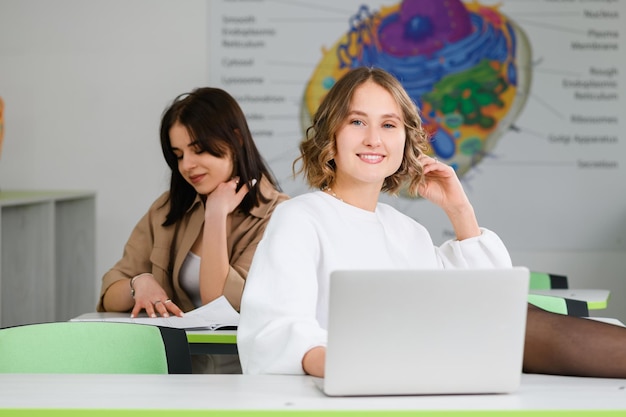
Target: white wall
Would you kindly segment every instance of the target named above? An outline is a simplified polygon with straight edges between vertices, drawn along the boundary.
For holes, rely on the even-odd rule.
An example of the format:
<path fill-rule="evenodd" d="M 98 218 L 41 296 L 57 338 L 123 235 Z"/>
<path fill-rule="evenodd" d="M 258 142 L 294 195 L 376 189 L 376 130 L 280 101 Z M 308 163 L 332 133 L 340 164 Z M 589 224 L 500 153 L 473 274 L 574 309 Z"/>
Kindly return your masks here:
<path fill-rule="evenodd" d="M 168 170 L 160 150 L 158 132 L 161 113 L 177 94 L 207 84 L 206 2 L 202 0 L 108 0 L 104 1 L 66 0 L 0 0 L 0 96 L 5 100 L 5 135 L 0 164 L 0 189 L 83 189 L 97 191 L 97 274 L 98 288 L 101 275 L 121 256 L 123 246 L 132 228 L 151 203 L 168 185 Z"/>
<path fill-rule="evenodd" d="M 158 129 L 161 112 L 176 95 L 207 83 L 208 77 L 207 0 L 0 0 L 0 95 L 5 101 L 5 141 L 0 159 L 0 189 L 83 189 L 97 191 L 97 263 L 95 280 L 99 283 L 101 275 L 120 257 L 123 246 L 133 226 L 151 203 L 168 186 L 168 171 L 160 152 Z M 616 317 L 626 322 L 626 282 L 621 271 L 626 271 L 626 255 L 621 252 L 528 252 L 512 252 L 514 263 L 535 269 L 568 275 L 572 287 L 609 289 L 613 292 L 609 309 L 595 314 Z"/>

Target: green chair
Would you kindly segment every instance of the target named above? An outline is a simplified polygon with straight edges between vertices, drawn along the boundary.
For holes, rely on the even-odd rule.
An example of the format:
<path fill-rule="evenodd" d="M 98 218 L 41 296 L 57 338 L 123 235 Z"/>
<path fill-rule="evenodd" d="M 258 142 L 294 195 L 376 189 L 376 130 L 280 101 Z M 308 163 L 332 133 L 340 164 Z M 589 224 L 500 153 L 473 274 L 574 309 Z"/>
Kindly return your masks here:
<path fill-rule="evenodd" d="M 191 373 L 191 359 L 185 330 L 149 325 L 112 322 L 55 322 L 22 325 L 0 329 L 0 373 L 66 373 L 125 374 L 168 374 Z"/>
<path fill-rule="evenodd" d="M 567 276 L 548 273 L 544 272 L 534 271 L 530 271 L 530 283 L 529 288 L 532 290 L 557 289 L 569 289 Z"/>
<path fill-rule="evenodd" d="M 528 294 L 528 302 L 538 307 L 551 312 L 559 314 L 581 317 L 589 317 L 588 303 L 584 301 L 546 295 L 534 294 Z"/>

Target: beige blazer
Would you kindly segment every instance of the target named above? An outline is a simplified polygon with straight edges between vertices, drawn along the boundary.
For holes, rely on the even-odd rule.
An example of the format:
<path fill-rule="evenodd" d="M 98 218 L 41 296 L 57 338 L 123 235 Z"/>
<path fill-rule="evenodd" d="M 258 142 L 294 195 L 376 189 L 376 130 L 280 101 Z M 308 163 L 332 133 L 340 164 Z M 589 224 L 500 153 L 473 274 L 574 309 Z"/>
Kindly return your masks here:
<path fill-rule="evenodd" d="M 184 260 L 203 227 L 204 219 L 204 206 L 199 195 L 183 218 L 177 224 L 166 227 L 162 226 L 169 211 L 169 192 L 165 192 L 152 205 L 133 230 L 125 246 L 122 258 L 103 276 L 100 297 L 97 306 L 97 311 L 105 311 L 103 305 L 103 296 L 110 285 L 119 280 L 127 280 L 141 273 L 150 272 L 165 290 L 168 296 L 184 311 L 189 311 L 195 308 L 190 298 L 180 286 L 179 273 Z M 239 310 L 244 283 L 256 248 L 261 239 L 270 217 L 276 205 L 289 198 L 286 194 L 280 193 L 274 189 L 267 179 L 263 178 L 260 184 L 262 194 L 271 201 L 253 208 L 248 216 L 237 210 L 228 217 L 228 233 L 227 244 L 230 262 L 230 269 L 225 286 L 224 295 L 235 309 Z"/>

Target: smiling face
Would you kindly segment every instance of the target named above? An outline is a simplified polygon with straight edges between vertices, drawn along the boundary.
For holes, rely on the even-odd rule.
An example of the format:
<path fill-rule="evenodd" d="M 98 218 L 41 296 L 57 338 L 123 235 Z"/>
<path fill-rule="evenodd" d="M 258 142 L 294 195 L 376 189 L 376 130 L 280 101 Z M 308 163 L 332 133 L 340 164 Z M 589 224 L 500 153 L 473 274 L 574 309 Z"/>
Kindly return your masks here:
<path fill-rule="evenodd" d="M 336 150 L 335 161 L 336 171 L 335 188 L 339 189 L 348 186 L 373 185 L 380 191 L 385 178 L 395 173 L 398 169 L 403 159 L 406 136 L 402 110 L 391 94 L 384 88 L 372 81 L 367 81 L 356 89 L 350 103 L 348 115 L 335 135 L 336 141 Z"/>
<path fill-rule="evenodd" d="M 219 184 L 227 181 L 232 177 L 234 168 L 232 158 L 229 153 L 224 157 L 217 157 L 201 149 L 197 143 L 193 140 L 185 127 L 179 123 L 175 123 L 172 127 L 169 132 L 170 141 L 172 149 L 178 160 L 178 169 L 185 180 L 194 187 L 197 192 L 202 195 L 207 195 L 214 191 Z"/>

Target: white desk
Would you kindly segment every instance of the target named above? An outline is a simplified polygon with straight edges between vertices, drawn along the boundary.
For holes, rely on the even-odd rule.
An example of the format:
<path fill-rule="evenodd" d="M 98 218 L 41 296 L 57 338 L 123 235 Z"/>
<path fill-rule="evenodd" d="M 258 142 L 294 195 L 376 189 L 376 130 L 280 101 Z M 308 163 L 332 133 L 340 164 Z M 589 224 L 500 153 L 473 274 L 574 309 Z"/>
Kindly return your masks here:
<path fill-rule="evenodd" d="M 236 330 L 217 330 L 213 331 L 205 330 L 186 330 L 187 337 L 191 354 L 238 354 L 238 351 L 236 341 Z"/>
<path fill-rule="evenodd" d="M 578 300 L 586 302 L 589 310 L 603 309 L 607 308 L 610 292 L 609 290 L 595 289 L 550 289 L 546 290 L 530 290 L 529 294 L 538 294 Z"/>
<path fill-rule="evenodd" d="M 466 415 L 473 410 L 487 410 L 498 411 L 496 415 L 543 415 L 537 411 L 558 410 L 586 410 L 585 415 L 608 415 L 611 410 L 621 410 L 620 415 L 626 414 L 626 380 L 616 379 L 574 378 L 539 375 L 523 375 L 521 389 L 515 394 L 475 395 L 326 398 L 308 376 L 192 375 L 76 375 L 0 374 L 0 415 L 42 416 L 46 415 L 65 416 L 87 415 L 89 410 L 101 410 L 99 415 L 128 416 L 170 416 L 199 415 L 202 410 L 208 415 L 249 416 L 253 414 L 288 416 L 296 415 L 312 417 L 306 411 L 334 411 L 361 417 L 366 409 L 366 417 L 390 416 L 397 412 L 402 415 L 432 415 L 432 410 L 448 411 L 438 416 Z"/>

